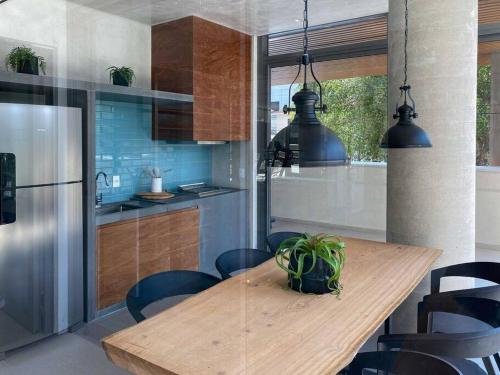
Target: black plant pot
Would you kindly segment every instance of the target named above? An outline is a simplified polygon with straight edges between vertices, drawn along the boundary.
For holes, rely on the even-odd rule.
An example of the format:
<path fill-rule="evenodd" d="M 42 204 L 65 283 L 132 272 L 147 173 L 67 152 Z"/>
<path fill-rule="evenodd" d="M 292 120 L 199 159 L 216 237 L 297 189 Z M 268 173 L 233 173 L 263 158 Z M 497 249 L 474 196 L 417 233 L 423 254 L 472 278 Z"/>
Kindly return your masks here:
<path fill-rule="evenodd" d="M 113 73 L 112 77 L 113 85 L 122 86 L 126 86 L 126 87 L 130 86 L 129 82 L 119 73 Z"/>
<path fill-rule="evenodd" d="M 333 274 L 333 272 L 328 264 L 323 259 L 317 258 L 316 264 L 314 268 L 311 272 L 302 275 L 301 280 L 289 275 L 288 280 L 289 287 L 294 290 L 304 293 L 317 294 L 324 294 L 332 292 L 332 290 L 328 288 L 328 280 Z M 313 259 L 312 256 L 306 256 L 304 260 L 304 273 L 311 268 Z M 297 262 L 292 253 L 289 265 L 289 269 L 296 271 L 297 267 Z"/>
<path fill-rule="evenodd" d="M 38 58 L 34 58 L 36 59 L 21 61 L 17 66 L 17 73 L 21 73 L 35 75 L 39 75 L 39 67 Z"/>

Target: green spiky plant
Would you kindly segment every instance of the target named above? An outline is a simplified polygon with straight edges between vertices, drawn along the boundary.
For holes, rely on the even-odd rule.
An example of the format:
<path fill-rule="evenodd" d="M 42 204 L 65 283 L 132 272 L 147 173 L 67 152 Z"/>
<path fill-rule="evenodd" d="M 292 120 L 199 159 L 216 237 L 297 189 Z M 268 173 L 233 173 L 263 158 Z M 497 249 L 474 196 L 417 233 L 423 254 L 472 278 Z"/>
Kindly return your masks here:
<path fill-rule="evenodd" d="M 310 273 L 314 270 L 319 259 L 323 260 L 330 268 L 331 274 L 327 282 L 327 286 L 333 294 L 340 295 L 342 288 L 340 280 L 346 257 L 345 254 L 345 243 L 335 236 L 324 234 L 311 235 L 306 232 L 303 236 L 290 238 L 282 242 L 277 251 L 275 257 L 278 266 L 288 273 L 289 277 L 300 281 L 300 292 L 302 289 L 302 277 Z M 289 267 L 289 262 L 293 258 L 296 263 L 296 267 Z M 306 258 L 312 261 L 310 267 L 305 269 Z"/>
<path fill-rule="evenodd" d="M 36 67 L 39 66 L 43 73 L 46 74 L 46 65 L 45 58 L 37 55 L 30 47 L 23 46 L 13 48 L 7 56 L 5 62 L 6 68 L 14 71 L 18 71 L 27 65 L 31 65 L 31 66 L 34 71 Z"/>
<path fill-rule="evenodd" d="M 120 67 L 112 66 L 107 69 L 110 73 L 110 81 L 113 81 L 121 79 L 120 78 L 125 81 L 128 85 L 129 86 L 131 86 L 135 78 L 135 74 L 132 68 L 123 66 L 124 67 Z"/>

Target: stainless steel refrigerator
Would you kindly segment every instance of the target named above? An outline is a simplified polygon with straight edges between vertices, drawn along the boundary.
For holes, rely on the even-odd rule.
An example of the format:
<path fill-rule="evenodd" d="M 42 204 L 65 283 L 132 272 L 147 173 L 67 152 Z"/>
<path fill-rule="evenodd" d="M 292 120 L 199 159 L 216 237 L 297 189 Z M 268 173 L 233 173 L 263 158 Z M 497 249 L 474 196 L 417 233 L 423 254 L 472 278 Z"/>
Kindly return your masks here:
<path fill-rule="evenodd" d="M 83 258 L 82 175 L 82 109 L 64 107 L 0 103 L 0 354 L 65 330 L 83 321 Z"/>

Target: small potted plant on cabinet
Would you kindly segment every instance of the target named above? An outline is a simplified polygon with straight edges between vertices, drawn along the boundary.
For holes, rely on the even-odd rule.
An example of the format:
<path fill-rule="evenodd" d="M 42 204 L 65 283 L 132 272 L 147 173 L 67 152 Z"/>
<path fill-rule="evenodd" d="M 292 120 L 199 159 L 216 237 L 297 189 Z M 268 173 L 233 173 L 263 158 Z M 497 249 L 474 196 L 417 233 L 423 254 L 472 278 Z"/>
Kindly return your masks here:
<path fill-rule="evenodd" d="M 324 234 L 312 235 L 305 233 L 303 236 L 291 238 L 284 241 L 277 250 L 275 257 L 278 265 L 288 273 L 288 284 L 290 288 L 303 293 L 309 293 L 320 294 L 329 293 L 340 294 L 342 287 L 340 283 L 341 273 L 343 269 L 345 261 L 345 244 L 336 237 Z"/>
<path fill-rule="evenodd" d="M 36 54 L 31 48 L 24 46 L 20 46 L 12 49 L 6 58 L 6 66 L 8 70 L 9 68 L 18 73 L 37 75 L 39 74 L 39 68 L 42 70 L 43 74 L 46 74 L 46 63 L 44 57 L 36 55 Z"/>
<path fill-rule="evenodd" d="M 131 86 L 135 78 L 135 74 L 132 68 L 123 66 L 124 67 L 120 67 L 112 66 L 107 69 L 110 73 L 110 81 L 112 81 L 113 85 L 124 86 Z"/>

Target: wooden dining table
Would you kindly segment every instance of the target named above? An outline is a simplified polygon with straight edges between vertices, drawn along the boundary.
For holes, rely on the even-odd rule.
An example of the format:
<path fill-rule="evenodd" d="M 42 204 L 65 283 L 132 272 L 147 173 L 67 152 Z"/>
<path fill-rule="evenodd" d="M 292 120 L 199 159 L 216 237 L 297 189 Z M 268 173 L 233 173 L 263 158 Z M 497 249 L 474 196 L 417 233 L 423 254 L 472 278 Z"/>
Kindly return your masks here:
<path fill-rule="evenodd" d="M 301 374 L 335 374 L 349 364 L 362 346 L 414 289 L 424 277 L 441 254 L 440 250 L 348 238 L 344 238 L 347 258 L 341 280 L 343 287 L 341 295 L 305 295 L 289 289 L 287 285 L 287 275 L 271 260 L 189 298 L 178 304 L 138 324 L 104 339 L 103 345 L 108 357 L 114 364 L 135 374 L 197 374 L 231 375 L 236 374 L 280 375 Z"/>

